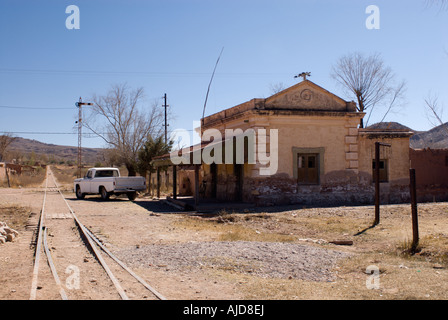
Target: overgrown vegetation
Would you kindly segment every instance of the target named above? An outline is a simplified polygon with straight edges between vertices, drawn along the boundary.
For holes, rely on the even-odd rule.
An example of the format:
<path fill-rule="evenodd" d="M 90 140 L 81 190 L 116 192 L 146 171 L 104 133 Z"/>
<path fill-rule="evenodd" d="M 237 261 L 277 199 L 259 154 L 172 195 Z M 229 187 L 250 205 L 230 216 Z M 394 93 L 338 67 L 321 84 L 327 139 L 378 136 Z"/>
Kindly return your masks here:
<path fill-rule="evenodd" d="M 33 172 L 25 172 L 20 175 L 14 174 L 9 174 L 9 186 L 12 188 L 22 188 L 39 187 L 44 181 L 46 173 L 46 169 L 37 166 Z M 0 187 L 4 188 L 8 187 L 8 183 L 7 179 L 3 179 L 5 180 L 0 180 Z"/>

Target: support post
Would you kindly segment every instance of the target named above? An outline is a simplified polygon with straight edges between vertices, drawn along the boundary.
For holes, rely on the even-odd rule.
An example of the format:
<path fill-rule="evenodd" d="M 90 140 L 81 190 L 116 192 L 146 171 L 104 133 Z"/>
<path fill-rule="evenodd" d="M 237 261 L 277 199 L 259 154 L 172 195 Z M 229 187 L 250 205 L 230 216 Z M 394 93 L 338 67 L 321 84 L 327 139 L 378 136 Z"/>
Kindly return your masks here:
<path fill-rule="evenodd" d="M 374 225 L 378 225 L 380 221 L 380 169 L 380 144 L 379 142 L 375 142 L 375 216 Z"/>
<path fill-rule="evenodd" d="M 389 147 L 391 147 L 391 144 L 382 143 L 378 142 L 375 142 L 375 174 L 374 172 L 375 178 L 375 217 L 374 226 L 379 224 L 380 222 L 380 146 Z"/>
<path fill-rule="evenodd" d="M 157 167 L 157 198 L 160 198 L 160 167 Z"/>
<path fill-rule="evenodd" d="M 173 199 L 177 199 L 177 166 L 175 165 L 173 165 Z"/>
<path fill-rule="evenodd" d="M 201 165 L 195 165 L 195 197 L 194 195 L 195 203 L 195 209 L 197 208 L 199 201 L 199 166 Z"/>
<path fill-rule="evenodd" d="M 417 201 L 416 184 L 415 169 L 410 168 L 410 189 L 411 205 L 412 219 L 413 235 L 412 248 L 411 248 L 414 253 L 416 251 L 419 241 L 418 220 Z"/>

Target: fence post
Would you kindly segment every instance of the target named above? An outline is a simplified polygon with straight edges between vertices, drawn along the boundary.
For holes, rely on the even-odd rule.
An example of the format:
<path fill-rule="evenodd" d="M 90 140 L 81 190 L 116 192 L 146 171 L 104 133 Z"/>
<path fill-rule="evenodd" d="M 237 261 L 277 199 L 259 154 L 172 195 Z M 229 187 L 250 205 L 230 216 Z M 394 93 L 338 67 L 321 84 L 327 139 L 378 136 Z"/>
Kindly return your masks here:
<path fill-rule="evenodd" d="M 374 225 L 378 225 L 380 222 L 380 173 L 379 169 L 380 165 L 380 144 L 379 142 L 375 142 L 375 216 Z"/>
<path fill-rule="evenodd" d="M 411 168 L 410 171 L 410 188 L 411 206 L 412 218 L 413 238 L 411 251 L 415 252 L 419 242 L 418 220 L 417 203 L 416 182 L 415 171 L 416 170 Z"/>

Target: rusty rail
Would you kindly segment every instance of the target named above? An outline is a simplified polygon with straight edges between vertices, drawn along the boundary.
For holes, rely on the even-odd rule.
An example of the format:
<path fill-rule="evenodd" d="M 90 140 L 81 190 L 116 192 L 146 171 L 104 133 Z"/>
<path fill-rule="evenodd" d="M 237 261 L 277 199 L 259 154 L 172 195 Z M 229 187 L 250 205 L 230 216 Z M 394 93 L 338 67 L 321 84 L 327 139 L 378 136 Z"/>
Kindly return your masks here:
<path fill-rule="evenodd" d="M 90 247 L 93 251 L 108 275 L 114 284 L 120 296 L 124 301 L 129 299 L 121 286 L 119 282 L 113 274 L 105 261 L 96 245 L 102 250 L 122 268 L 126 271 L 132 276 L 147 289 L 153 293 L 159 300 L 166 300 L 166 298 L 152 287 L 143 279 L 134 272 L 115 256 L 98 240 L 96 236 L 81 223 L 73 210 L 62 193 L 53 175 L 53 181 L 55 185 L 58 192 L 66 204 L 73 218 L 83 234 L 88 243 Z"/>

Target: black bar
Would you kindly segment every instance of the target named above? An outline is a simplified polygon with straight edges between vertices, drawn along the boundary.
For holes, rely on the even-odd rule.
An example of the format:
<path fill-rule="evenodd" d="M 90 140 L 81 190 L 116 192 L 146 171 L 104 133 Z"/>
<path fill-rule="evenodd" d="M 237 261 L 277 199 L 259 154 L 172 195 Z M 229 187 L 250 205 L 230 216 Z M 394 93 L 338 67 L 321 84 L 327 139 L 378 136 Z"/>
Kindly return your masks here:
<path fill-rule="evenodd" d="M 415 251 L 418 245 L 419 241 L 418 220 L 417 201 L 416 184 L 415 169 L 410 169 L 410 191 L 411 203 L 412 219 L 413 235 L 412 250 Z"/>
<path fill-rule="evenodd" d="M 374 225 L 375 225 L 379 224 L 380 220 L 380 207 L 379 209 L 380 203 L 380 151 L 380 144 L 379 142 L 375 142 L 375 218 Z"/>

